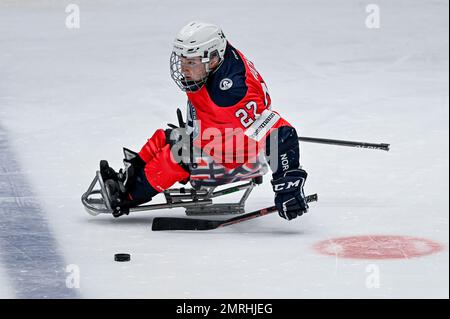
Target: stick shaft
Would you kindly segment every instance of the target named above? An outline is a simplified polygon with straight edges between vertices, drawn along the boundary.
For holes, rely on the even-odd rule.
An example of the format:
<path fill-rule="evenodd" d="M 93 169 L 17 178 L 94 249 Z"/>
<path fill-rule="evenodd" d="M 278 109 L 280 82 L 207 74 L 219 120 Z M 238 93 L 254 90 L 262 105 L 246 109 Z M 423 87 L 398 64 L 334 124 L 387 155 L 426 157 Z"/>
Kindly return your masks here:
<path fill-rule="evenodd" d="M 324 144 L 344 146 L 353 147 L 373 149 L 377 149 L 382 150 L 389 151 L 390 144 L 382 143 L 372 143 L 352 141 L 340 140 L 320 138 L 308 137 L 299 137 L 299 141 L 315 143 Z"/>
<path fill-rule="evenodd" d="M 222 222 L 219 227 L 223 227 L 234 224 L 242 222 L 269 214 L 277 211 L 277 210 L 276 206 L 272 206 L 257 211 L 238 216 L 227 220 Z M 318 197 L 317 194 L 313 194 L 306 197 L 306 201 L 309 203 L 312 202 L 317 201 Z"/>

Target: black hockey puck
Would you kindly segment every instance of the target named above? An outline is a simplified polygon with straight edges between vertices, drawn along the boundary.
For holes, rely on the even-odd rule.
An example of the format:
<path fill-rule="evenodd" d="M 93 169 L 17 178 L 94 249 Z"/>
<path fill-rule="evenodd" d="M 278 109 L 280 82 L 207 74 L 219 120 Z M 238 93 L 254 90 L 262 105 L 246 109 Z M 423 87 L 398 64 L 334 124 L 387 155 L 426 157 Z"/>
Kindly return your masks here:
<path fill-rule="evenodd" d="M 119 262 L 123 262 L 130 261 L 131 259 L 131 258 L 130 254 L 124 253 L 119 253 L 114 255 L 114 260 Z"/>

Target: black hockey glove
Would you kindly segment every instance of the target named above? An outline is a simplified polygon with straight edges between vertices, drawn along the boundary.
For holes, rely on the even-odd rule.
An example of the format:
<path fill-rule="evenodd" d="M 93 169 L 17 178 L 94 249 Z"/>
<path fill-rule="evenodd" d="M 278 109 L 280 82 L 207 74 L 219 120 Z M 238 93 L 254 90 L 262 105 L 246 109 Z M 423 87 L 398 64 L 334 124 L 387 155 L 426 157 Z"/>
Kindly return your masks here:
<path fill-rule="evenodd" d="M 187 133 L 186 123 L 184 121 L 180 109 L 177 109 L 177 114 L 179 125 L 179 127 L 169 123 L 168 126 L 171 128 L 165 130 L 167 144 L 168 142 L 171 146 L 171 150 L 174 157 L 177 162 L 187 171 L 189 171 L 189 164 L 192 163 L 192 135 Z"/>
<path fill-rule="evenodd" d="M 290 220 L 302 215 L 307 212 L 309 207 L 305 197 L 303 187 L 308 174 L 303 169 L 299 169 L 286 172 L 283 177 L 271 181 L 275 195 L 275 204 L 278 210 L 280 217 Z"/>

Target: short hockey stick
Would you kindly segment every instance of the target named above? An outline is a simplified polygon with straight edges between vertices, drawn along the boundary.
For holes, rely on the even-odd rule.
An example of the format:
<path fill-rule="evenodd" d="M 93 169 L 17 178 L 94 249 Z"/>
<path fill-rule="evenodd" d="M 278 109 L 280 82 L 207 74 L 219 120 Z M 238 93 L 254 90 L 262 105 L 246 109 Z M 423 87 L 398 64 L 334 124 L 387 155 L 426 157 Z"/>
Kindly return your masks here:
<path fill-rule="evenodd" d="M 195 219 L 188 218 L 166 217 L 157 217 L 153 219 L 152 228 L 153 231 L 173 230 L 210 230 L 235 224 L 266 215 L 277 211 L 276 205 L 271 207 L 265 208 L 224 220 L 217 220 Z M 318 194 L 314 194 L 306 197 L 307 202 L 313 202 L 318 200 Z"/>
<path fill-rule="evenodd" d="M 389 151 L 390 147 L 390 144 L 382 143 L 377 144 L 377 143 L 358 142 L 352 141 L 339 140 L 319 138 L 307 137 L 299 137 L 299 141 L 326 144 L 344 146 L 372 149 L 377 149 L 387 151 Z"/>

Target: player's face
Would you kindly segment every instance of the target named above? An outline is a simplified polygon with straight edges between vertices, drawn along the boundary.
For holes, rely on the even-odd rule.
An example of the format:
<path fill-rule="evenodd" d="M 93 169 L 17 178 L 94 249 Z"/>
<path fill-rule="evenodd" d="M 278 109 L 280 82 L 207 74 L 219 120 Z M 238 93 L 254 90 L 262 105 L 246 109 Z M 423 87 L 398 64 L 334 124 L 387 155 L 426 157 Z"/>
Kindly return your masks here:
<path fill-rule="evenodd" d="M 206 70 L 205 66 L 201 61 L 201 57 L 189 58 L 187 58 L 181 57 L 181 71 L 183 75 L 186 79 L 188 81 L 199 81 L 206 77 Z"/>

